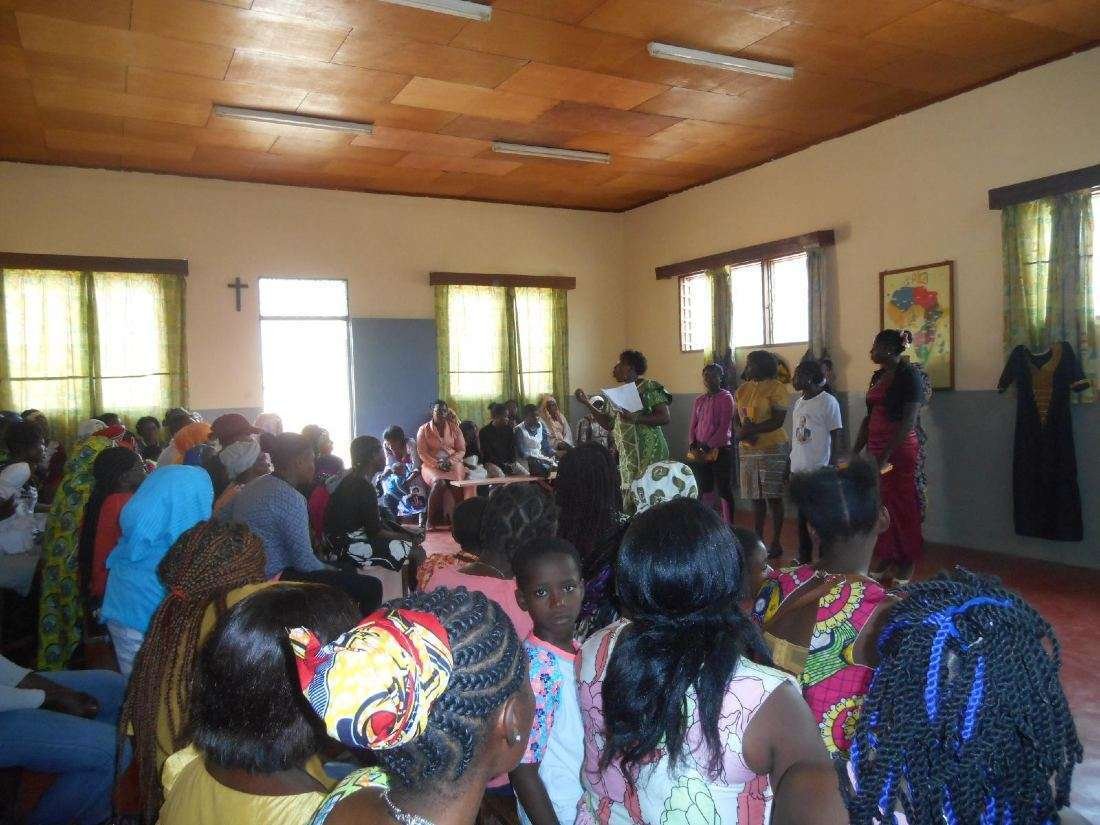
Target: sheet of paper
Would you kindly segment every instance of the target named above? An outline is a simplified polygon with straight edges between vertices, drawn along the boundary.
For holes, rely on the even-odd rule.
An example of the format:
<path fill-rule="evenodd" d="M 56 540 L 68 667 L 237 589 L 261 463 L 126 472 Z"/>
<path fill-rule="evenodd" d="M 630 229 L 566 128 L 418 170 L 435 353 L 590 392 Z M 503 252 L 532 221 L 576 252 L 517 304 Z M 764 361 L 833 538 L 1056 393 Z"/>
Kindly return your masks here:
<path fill-rule="evenodd" d="M 627 412 L 639 412 L 643 407 L 636 385 L 632 382 L 611 388 L 606 388 L 601 391 L 605 399 L 617 408 Z"/>

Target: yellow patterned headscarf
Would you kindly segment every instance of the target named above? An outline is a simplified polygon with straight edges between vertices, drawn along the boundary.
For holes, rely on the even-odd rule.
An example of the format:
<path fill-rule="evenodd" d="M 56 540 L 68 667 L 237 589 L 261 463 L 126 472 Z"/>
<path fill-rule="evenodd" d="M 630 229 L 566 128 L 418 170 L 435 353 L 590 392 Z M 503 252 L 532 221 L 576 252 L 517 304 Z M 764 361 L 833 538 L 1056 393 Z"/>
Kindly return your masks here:
<path fill-rule="evenodd" d="M 390 749 L 409 743 L 425 733 L 432 704 L 445 692 L 454 666 L 448 636 L 437 618 L 429 613 L 400 609 L 377 611 L 327 645 L 321 645 L 319 639 L 305 627 L 287 631 L 296 657 L 301 689 L 331 736 L 352 748 Z"/>

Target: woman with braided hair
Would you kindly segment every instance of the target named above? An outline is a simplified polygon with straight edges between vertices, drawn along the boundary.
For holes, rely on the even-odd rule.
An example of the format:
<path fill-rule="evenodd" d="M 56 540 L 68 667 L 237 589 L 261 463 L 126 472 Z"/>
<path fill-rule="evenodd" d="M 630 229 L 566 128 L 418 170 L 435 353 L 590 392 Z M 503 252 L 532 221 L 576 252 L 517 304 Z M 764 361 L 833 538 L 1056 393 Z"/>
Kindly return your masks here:
<path fill-rule="evenodd" d="M 1060 680 L 1060 646 L 1050 625 L 1028 604 L 994 580 L 959 568 L 954 573 L 907 587 L 878 640 L 880 659 L 853 739 L 848 776 L 842 776 L 842 789 L 852 825 L 876 825 L 881 821 L 907 822 L 911 825 L 979 823 L 983 825 L 1029 825 L 1086 822 L 1068 808 L 1072 774 L 1083 752 Z"/>
<path fill-rule="evenodd" d="M 139 454 L 125 447 L 109 447 L 97 456 L 92 465 L 93 487 L 84 511 L 78 548 L 78 555 L 83 587 L 95 609 L 102 600 L 106 586 L 106 559 L 121 537 L 120 517 L 122 510 L 146 476 L 144 463 Z"/>
<path fill-rule="evenodd" d="M 424 589 L 465 587 L 482 593 L 502 607 L 522 640 L 533 628 L 531 617 L 518 605 L 512 560 L 517 550 L 531 539 L 554 536 L 558 529 L 558 509 L 552 498 L 535 484 L 515 484 L 496 488 L 489 497 L 481 518 L 480 537 L 476 551 L 478 562 L 435 570 Z"/>
<path fill-rule="evenodd" d="M 330 735 L 352 749 L 369 748 L 382 767 L 357 770 L 340 783 L 317 812 L 310 825 L 353 825 L 377 823 L 473 825 L 488 780 L 517 766 L 527 745 L 534 709 L 526 655 L 508 619 L 500 607 L 480 593 L 444 588 L 392 602 L 326 646 L 306 628 L 291 629 L 290 636 L 298 658 L 302 690 L 322 719 Z"/>
<path fill-rule="evenodd" d="M 808 708 L 790 677 L 769 665 L 768 652 L 754 626 L 738 607 L 744 571 L 736 539 L 719 514 L 695 499 L 678 499 L 653 506 L 635 517 L 623 541 L 616 574 L 618 595 L 626 618 L 598 632 L 586 641 L 577 660 L 578 693 L 584 728 L 583 764 L 576 766 L 584 791 L 575 821 L 580 825 L 632 825 L 638 823 L 720 822 L 726 825 L 764 825 L 769 819 L 773 796 L 788 792 L 781 783 L 788 770 L 799 765 L 819 776 L 832 770 Z M 822 793 L 810 803 L 820 824 L 844 821 L 835 780 L 830 793 Z"/>
<path fill-rule="evenodd" d="M 191 681 L 198 649 L 224 610 L 264 586 L 265 555 L 259 538 L 240 525 L 227 525 L 205 520 L 182 534 L 158 565 L 157 574 L 169 593 L 154 614 L 135 664 L 121 716 L 120 735 L 131 729 L 138 758 L 141 797 L 147 818 L 152 822 L 161 804 L 161 770 L 166 759 L 187 743 L 186 729 L 189 716 Z"/>

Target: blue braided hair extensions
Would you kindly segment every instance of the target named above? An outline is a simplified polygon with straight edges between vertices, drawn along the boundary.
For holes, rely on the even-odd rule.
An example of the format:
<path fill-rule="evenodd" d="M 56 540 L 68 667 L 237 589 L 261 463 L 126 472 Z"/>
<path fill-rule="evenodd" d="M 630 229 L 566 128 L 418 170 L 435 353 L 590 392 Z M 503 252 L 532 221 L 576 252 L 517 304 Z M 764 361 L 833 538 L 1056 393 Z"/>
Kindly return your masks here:
<path fill-rule="evenodd" d="M 968 697 L 962 725 L 962 743 L 968 742 L 973 736 L 978 714 L 984 694 L 985 680 L 985 657 L 979 656 L 977 660 L 970 693 Z"/>
<path fill-rule="evenodd" d="M 1032 825 L 1057 822 L 1057 811 L 1068 804 L 1074 765 L 1082 759 L 1082 749 L 1059 678 L 1060 648 L 1052 629 L 1034 609 L 995 580 L 960 569 L 932 580 L 908 585 L 892 608 L 876 643 L 881 658 L 864 699 L 863 712 L 853 736 L 849 769 L 838 770 L 851 825 L 882 825 L 903 811 L 910 825 Z"/>

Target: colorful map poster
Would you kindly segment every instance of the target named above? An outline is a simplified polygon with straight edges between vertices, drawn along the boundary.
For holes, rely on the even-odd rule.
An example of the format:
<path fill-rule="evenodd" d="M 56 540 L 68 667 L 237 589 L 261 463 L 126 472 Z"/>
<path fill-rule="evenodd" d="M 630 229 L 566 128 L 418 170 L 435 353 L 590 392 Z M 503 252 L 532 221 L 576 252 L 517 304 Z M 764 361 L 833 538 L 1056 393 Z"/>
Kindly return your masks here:
<path fill-rule="evenodd" d="M 922 365 L 931 378 L 935 389 L 952 389 L 954 382 L 954 313 L 953 260 L 938 263 L 882 272 L 880 286 L 881 328 L 909 329 L 913 336 L 913 346 L 909 353 L 910 357 Z"/>

